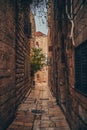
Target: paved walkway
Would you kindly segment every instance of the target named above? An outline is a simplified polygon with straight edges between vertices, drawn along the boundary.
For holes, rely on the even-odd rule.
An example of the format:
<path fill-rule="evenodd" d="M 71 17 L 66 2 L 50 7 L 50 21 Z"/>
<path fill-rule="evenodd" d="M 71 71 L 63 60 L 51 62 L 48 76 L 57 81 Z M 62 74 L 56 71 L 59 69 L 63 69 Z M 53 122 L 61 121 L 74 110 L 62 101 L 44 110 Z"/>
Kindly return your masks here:
<path fill-rule="evenodd" d="M 33 89 L 31 93 L 26 100 L 27 101 L 25 101 L 20 105 L 16 114 L 16 118 L 13 122 L 9 127 L 7 130 L 70 130 L 65 118 L 61 110 L 56 104 L 55 100 L 51 95 L 49 90 L 46 84 L 47 83 L 41 83 L 43 84 L 39 84 L 34 88 L 36 89 Z"/>

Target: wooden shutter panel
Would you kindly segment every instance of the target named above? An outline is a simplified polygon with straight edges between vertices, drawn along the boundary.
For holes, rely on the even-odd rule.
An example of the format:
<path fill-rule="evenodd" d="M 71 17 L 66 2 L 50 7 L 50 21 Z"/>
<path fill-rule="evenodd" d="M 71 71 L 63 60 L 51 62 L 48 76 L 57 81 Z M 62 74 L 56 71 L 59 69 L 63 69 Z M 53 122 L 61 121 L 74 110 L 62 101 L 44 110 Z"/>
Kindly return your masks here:
<path fill-rule="evenodd" d="M 75 50 L 75 77 L 76 79 L 75 88 L 78 89 L 78 90 L 86 95 L 87 95 L 87 41 L 78 46 Z"/>

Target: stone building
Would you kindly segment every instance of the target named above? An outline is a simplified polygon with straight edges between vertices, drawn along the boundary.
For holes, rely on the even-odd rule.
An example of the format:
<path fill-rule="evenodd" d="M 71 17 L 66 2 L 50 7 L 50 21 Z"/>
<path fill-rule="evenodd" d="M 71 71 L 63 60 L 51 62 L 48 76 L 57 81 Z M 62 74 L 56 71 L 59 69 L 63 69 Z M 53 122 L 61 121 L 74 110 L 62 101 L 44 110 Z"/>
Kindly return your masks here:
<path fill-rule="evenodd" d="M 30 44 L 30 48 L 36 47 L 35 46 L 35 36 L 36 28 L 34 15 L 31 11 L 30 13 L 30 17 L 31 29 L 32 27 L 31 32 Z"/>
<path fill-rule="evenodd" d="M 43 32 L 38 32 L 40 31 L 36 32 L 35 37 L 35 47 L 40 48 L 42 49 L 42 53 L 45 54 L 46 58 L 47 56 L 47 52 L 48 48 L 47 45 L 48 47 L 47 42 L 47 35 L 42 33 Z M 35 75 L 35 82 L 38 83 L 47 82 L 48 81 L 48 77 L 47 68 L 45 65 L 45 68 L 44 66 L 42 70 L 37 72 Z"/>
<path fill-rule="evenodd" d="M 50 90 L 51 88 L 53 94 L 56 98 L 58 103 L 61 107 L 69 123 L 72 130 L 86 130 L 87 128 L 87 77 L 87 35 L 86 37 L 87 29 L 87 1 L 85 0 L 80 0 L 82 1 L 76 0 L 72 1 L 64 0 L 63 1 L 59 0 L 50 0 L 50 4 L 48 14 L 48 27 L 49 25 L 48 39 L 49 45 L 48 50 L 49 50 L 48 54 L 50 57 L 51 61 L 49 67 L 49 78 Z M 51 13 L 51 18 L 50 16 Z"/>
<path fill-rule="evenodd" d="M 29 13 L 30 7 L 29 9 L 30 1 L 25 0 L 27 1 L 11 0 L 0 0 L 0 130 L 4 130 L 12 120 L 15 115 L 15 113 L 16 109 L 21 102 L 24 98 L 30 88 L 29 81 L 30 77 L 29 73 L 30 69 L 29 61 L 30 45 L 29 40 L 31 33 L 31 26 L 29 17 Z"/>
<path fill-rule="evenodd" d="M 53 10 L 53 6 L 54 6 L 52 2 L 53 1 L 50 1 L 49 6 L 50 7 L 48 11 L 48 37 L 47 42 L 48 40 L 48 55 L 47 59 L 48 69 L 48 85 L 51 91 L 52 95 L 55 95 L 55 91 L 54 88 L 55 90 L 53 82 L 54 81 L 53 78 L 53 66 L 52 68 L 53 62 L 52 63 L 53 58 L 52 53 L 53 55 L 52 51 L 53 47 L 53 34 L 54 28 L 53 24 L 54 20 L 53 22 L 53 14 L 54 16 L 53 12 L 54 14 Z"/>
<path fill-rule="evenodd" d="M 35 36 L 36 28 L 34 15 L 31 11 L 30 13 L 30 17 L 31 29 L 32 27 L 31 32 L 30 45 L 30 60 L 31 62 L 32 49 L 33 48 L 35 47 Z M 31 88 L 33 85 L 34 77 L 32 76 L 32 72 L 30 70 L 30 82 Z M 31 65 L 30 68 L 31 70 Z"/>

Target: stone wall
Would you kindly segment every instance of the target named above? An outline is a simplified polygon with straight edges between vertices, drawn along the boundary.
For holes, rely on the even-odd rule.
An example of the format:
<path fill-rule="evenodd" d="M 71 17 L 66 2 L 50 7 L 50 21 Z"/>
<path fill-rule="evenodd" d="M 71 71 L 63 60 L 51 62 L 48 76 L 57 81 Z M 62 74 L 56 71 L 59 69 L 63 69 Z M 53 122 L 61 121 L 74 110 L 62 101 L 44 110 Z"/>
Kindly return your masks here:
<path fill-rule="evenodd" d="M 53 21 L 54 15 L 53 9 L 54 5 L 52 0 L 50 0 L 49 7 L 50 7 L 48 11 L 48 62 L 47 60 L 48 64 L 48 85 L 51 91 L 52 95 L 55 95 L 54 78 L 53 77 L 53 50 L 54 44 L 53 46 L 54 42 L 54 40 L 53 36 L 54 38 L 53 32 L 55 32 L 54 23 L 54 19 Z"/>
<path fill-rule="evenodd" d="M 9 0 L 8 1 L 4 0 L 1 0 L 0 3 L 0 130 L 4 129 L 5 126 L 6 128 L 5 124 L 7 124 L 8 120 L 10 123 L 10 119 L 13 118 L 13 117 L 15 113 L 15 70 L 14 72 L 15 68 L 15 29 L 14 12 L 14 8 L 11 4 Z"/>
<path fill-rule="evenodd" d="M 84 2 L 86 3 L 82 5 L 82 8 L 81 6 L 78 12 L 76 16 L 75 14 L 74 20 L 75 28 L 74 32 L 75 46 L 77 46 L 86 40 L 87 40 L 87 35 L 86 37 L 87 29 L 87 21 L 86 23 L 87 19 L 87 2 Z M 76 8 L 74 9 L 76 14 L 77 11 Z M 78 8 L 80 6 L 77 6 L 77 10 Z"/>
<path fill-rule="evenodd" d="M 29 87 L 29 77 L 30 71 L 29 73 L 30 67 L 29 63 L 30 57 L 29 55 L 30 51 L 30 44 L 29 40 L 31 33 L 30 35 L 31 31 L 31 27 L 29 21 L 30 21 L 29 16 L 29 11 L 28 13 L 27 9 L 24 11 L 22 11 L 20 6 L 19 5 L 15 5 L 17 6 L 16 9 L 16 14 L 17 12 L 16 17 L 16 62 L 15 60 L 16 64 L 16 108 L 24 98 L 26 94 L 29 89 L 30 85 Z"/>
<path fill-rule="evenodd" d="M 69 74 L 70 75 L 69 78 L 70 95 L 69 103 L 71 105 L 69 105 L 70 107 L 69 108 L 70 112 L 67 111 L 67 115 L 68 115 L 67 117 L 72 129 L 73 130 L 73 129 L 78 130 L 86 130 L 87 128 L 87 102 L 86 104 L 87 100 L 87 96 L 81 92 L 76 89 L 75 88 L 75 81 L 76 83 L 75 74 L 75 57 L 73 55 L 75 51 L 74 49 L 70 48 L 69 53 L 70 56 L 68 58 Z M 74 35 L 75 47 L 73 48 L 77 48 L 78 45 L 79 47 L 79 45 L 84 43 L 87 39 L 86 32 L 87 34 L 87 21 L 86 23 L 87 19 L 87 1 L 84 1 L 82 4 L 78 2 L 77 6 L 74 7 L 74 13 L 76 14 L 74 18 Z M 71 122 L 70 119 L 74 121 Z M 76 5 L 76 3 L 73 4 Z"/>
<path fill-rule="evenodd" d="M 2 130 L 6 128 L 12 120 L 14 118 L 16 109 L 21 102 L 25 97 L 25 96 L 30 88 L 29 77 L 30 77 L 29 73 L 30 69 L 29 56 L 30 45 L 29 40 L 31 31 L 31 27 L 29 21 L 29 8 L 25 10 L 22 10 L 22 5 L 19 5 L 18 1 L 14 0 L 13 1 L 9 0 L 1 0 L 0 3 L 0 130 Z"/>
<path fill-rule="evenodd" d="M 51 58 L 52 58 L 52 63 L 51 70 L 53 70 L 52 74 L 53 84 L 54 87 L 52 87 L 53 91 L 54 94 L 57 100 L 57 102 L 61 107 L 70 125 L 70 128 L 73 130 L 86 130 L 87 128 L 87 102 L 87 98 L 86 96 L 75 89 L 75 54 L 74 56 L 75 49 L 77 46 L 87 40 L 86 32 L 87 30 L 86 23 L 87 17 L 86 19 L 87 6 L 86 8 L 87 3 L 84 4 L 80 9 L 78 13 L 78 15 L 75 15 L 74 20 L 74 25 L 75 23 L 74 29 L 74 33 L 75 47 L 73 44 L 72 40 L 70 36 L 71 32 L 71 23 L 67 16 L 66 11 L 66 5 L 65 1 L 60 1 L 62 0 L 56 1 L 56 0 L 52 3 L 51 8 L 51 13 L 55 12 L 54 13 L 53 16 L 49 22 L 53 27 L 49 26 L 51 34 L 51 36 L 49 32 L 49 36 L 51 39 L 50 41 L 52 46 L 53 46 Z M 70 11 L 70 3 L 68 3 L 69 7 L 68 6 L 68 11 Z M 49 75 L 49 79 L 47 80 L 50 80 L 50 72 Z"/>

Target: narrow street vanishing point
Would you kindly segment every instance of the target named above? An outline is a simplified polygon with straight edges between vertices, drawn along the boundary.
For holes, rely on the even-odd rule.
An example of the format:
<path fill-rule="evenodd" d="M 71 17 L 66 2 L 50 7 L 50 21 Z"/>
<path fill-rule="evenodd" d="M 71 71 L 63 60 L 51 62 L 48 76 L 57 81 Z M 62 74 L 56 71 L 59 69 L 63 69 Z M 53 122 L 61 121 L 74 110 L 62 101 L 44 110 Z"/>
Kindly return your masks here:
<path fill-rule="evenodd" d="M 87 130 L 87 0 L 0 0 L 0 130 Z"/>
<path fill-rule="evenodd" d="M 70 130 L 64 115 L 63 114 L 63 113 L 60 108 L 56 103 L 55 99 L 51 94 L 47 85 L 47 83 L 39 83 L 35 86 L 36 87 L 32 89 L 32 91 L 25 101 L 23 101 L 23 102 L 19 107 L 17 112 L 16 113 L 16 117 L 12 124 L 11 124 L 7 130 Z"/>

